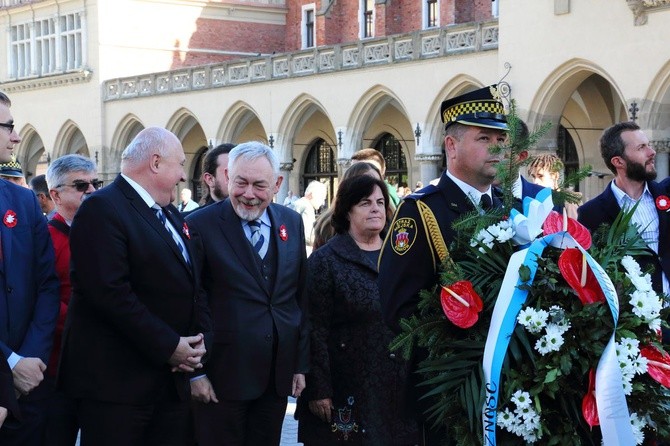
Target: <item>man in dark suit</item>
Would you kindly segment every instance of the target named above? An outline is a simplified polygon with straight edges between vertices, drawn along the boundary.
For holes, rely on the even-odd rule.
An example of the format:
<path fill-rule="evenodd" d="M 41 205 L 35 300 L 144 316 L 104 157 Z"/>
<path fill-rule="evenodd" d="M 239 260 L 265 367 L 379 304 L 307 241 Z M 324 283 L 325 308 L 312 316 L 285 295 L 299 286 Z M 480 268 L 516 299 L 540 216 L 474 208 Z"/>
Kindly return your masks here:
<path fill-rule="evenodd" d="M 270 148 L 256 141 L 237 145 L 230 153 L 226 173 L 230 195 L 227 200 L 213 204 L 190 215 L 187 219 L 197 244 L 197 263 L 203 263 L 203 286 L 210 304 L 214 333 L 211 357 L 203 370 L 207 374 L 194 378 L 191 383 L 197 438 L 199 446 L 221 445 L 234 446 L 279 445 L 288 395 L 299 396 L 305 384 L 304 374 L 308 371 L 309 335 L 305 311 L 306 305 L 302 297 L 306 261 L 302 220 L 297 213 L 283 206 L 271 203 L 281 184 L 278 159 Z"/>
<path fill-rule="evenodd" d="M 23 417 L 22 423 L 12 419 L 5 423 L 0 431 L 0 445 L 41 445 L 45 422 L 48 387 L 41 385 L 53 342 L 53 335 L 59 308 L 58 283 L 54 268 L 54 253 L 44 217 L 34 194 L 29 190 L 6 181 L 0 181 L 0 281 L 0 348 L 10 368 L 16 394 Z M 10 109 L 11 102 L 4 93 L 0 93 L 0 162 L 9 162 L 12 156 L 13 146 L 21 141 L 15 129 Z"/>
<path fill-rule="evenodd" d="M 405 198 L 397 211 L 383 246 L 379 264 L 379 285 L 383 316 L 390 327 L 397 332 L 400 330 L 399 321 L 416 313 L 420 290 L 433 288 L 438 279 L 438 267 L 441 261 L 441 245 L 448 247 L 455 238 L 455 232 L 451 224 L 462 215 L 479 207 L 485 208 L 502 204 L 492 194 L 491 186 L 496 176 L 496 167 L 501 160 L 502 154 L 492 154 L 489 149 L 495 145 L 504 143 L 506 139 L 507 124 L 504 109 L 495 86 L 489 86 L 443 102 L 441 109 L 442 119 L 446 127 L 445 146 L 448 168 L 436 186 L 429 186 Z M 410 392 L 417 404 L 416 409 L 424 445 L 440 446 L 446 437 L 445 426 L 432 427 L 432 420 L 427 420 L 424 412 L 433 400 L 418 400 L 428 389 L 409 388 Z M 440 229 L 429 238 L 426 233 L 434 225 L 423 226 L 432 219 Z M 417 352 L 413 361 L 414 369 L 425 358 L 426 352 Z M 429 216 L 422 208 L 431 210 Z M 415 386 L 417 378 L 409 386 Z"/>
<path fill-rule="evenodd" d="M 164 129 L 153 127 L 142 130 L 122 153 L 121 173 L 112 184 L 93 194 L 82 203 L 72 222 L 70 234 L 72 295 L 63 336 L 64 340 L 58 379 L 69 396 L 77 399 L 82 446 L 188 445 L 192 443 L 189 408 L 190 390 L 187 373 L 199 368 L 205 351 L 202 333 L 209 332 L 209 317 L 206 304 L 199 296 L 199 279 L 194 267 L 189 230 L 173 204 L 176 183 L 184 180 L 185 156 L 180 142 L 175 135 Z"/>
<path fill-rule="evenodd" d="M 670 239 L 667 207 L 657 199 L 663 195 L 666 199 L 670 193 L 667 179 L 660 183 L 654 181 L 657 175 L 655 167 L 655 152 L 647 137 L 635 122 L 622 122 L 614 125 L 605 130 L 600 140 L 601 154 L 605 163 L 615 176 L 602 193 L 578 208 L 578 220 L 592 232 L 603 224 L 611 225 L 622 209 L 629 209 L 638 204 L 631 221 L 638 224 L 641 235 L 649 247 L 650 256 L 641 256 L 637 259 L 643 270 L 652 269 L 652 286 L 657 293 L 670 293 L 668 281 L 670 274 Z M 668 334 L 664 332 L 664 343 L 670 340 Z"/>

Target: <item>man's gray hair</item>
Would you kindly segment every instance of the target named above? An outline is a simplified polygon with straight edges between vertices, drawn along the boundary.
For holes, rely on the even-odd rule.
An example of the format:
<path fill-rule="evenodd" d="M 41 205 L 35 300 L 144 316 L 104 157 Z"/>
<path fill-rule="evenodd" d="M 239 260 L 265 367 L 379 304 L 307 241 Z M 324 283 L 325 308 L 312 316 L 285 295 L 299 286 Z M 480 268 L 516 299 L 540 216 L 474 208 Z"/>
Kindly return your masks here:
<path fill-rule="evenodd" d="M 240 144 L 229 152 L 228 168 L 229 172 L 239 157 L 240 158 L 246 161 L 252 161 L 264 157 L 270 162 L 275 178 L 279 177 L 279 161 L 272 148 L 258 141 L 252 141 Z"/>
<path fill-rule="evenodd" d="M 95 162 L 89 158 L 76 154 L 69 154 L 58 158 L 51 163 L 48 168 L 46 174 L 46 181 L 49 188 L 52 189 L 59 185 L 64 184 L 67 175 L 73 172 L 78 172 L 95 173 L 97 169 Z"/>
<path fill-rule="evenodd" d="M 140 162 L 149 160 L 152 155 L 156 153 L 162 157 L 168 156 L 169 142 L 168 134 L 176 137 L 171 132 L 163 128 L 157 127 L 150 127 L 140 131 L 125 149 L 121 156 L 122 163 L 136 164 Z"/>

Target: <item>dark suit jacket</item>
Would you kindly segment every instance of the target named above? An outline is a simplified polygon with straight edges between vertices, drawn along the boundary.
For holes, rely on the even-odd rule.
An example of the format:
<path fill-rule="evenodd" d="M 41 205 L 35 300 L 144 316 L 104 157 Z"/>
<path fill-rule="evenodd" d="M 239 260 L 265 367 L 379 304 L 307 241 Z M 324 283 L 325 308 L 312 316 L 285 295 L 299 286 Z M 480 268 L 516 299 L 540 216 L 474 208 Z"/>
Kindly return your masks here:
<path fill-rule="evenodd" d="M 149 404 L 179 397 L 184 400 L 190 397 L 189 377 L 182 373 L 172 373 L 168 361 L 182 336 L 192 335 L 209 330 L 209 317 L 206 303 L 199 299 L 199 277 L 185 261 L 172 237 L 146 203 L 120 175 L 111 185 L 100 190 L 83 202 L 73 221 L 70 234 L 71 254 L 71 278 L 73 291 L 63 336 L 64 340 L 58 380 L 71 397 L 127 404 Z M 184 223 L 175 207 L 171 205 L 165 208 L 167 216 L 179 232 L 192 259 L 191 243 L 183 228 Z"/>
<path fill-rule="evenodd" d="M 599 228 L 602 224 L 611 225 L 621 210 L 612 191 L 610 183 L 602 193 L 578 208 L 578 221 L 588 228 L 592 233 Z M 670 279 L 670 238 L 668 222 L 668 212 L 657 210 L 659 221 L 659 240 L 658 255 L 649 250 L 652 255 L 636 258 L 644 272 L 649 266 L 653 266 L 652 282 L 657 292 L 662 292 L 662 284 L 661 269 Z M 655 200 L 659 195 L 669 195 L 668 179 L 661 183 L 651 181 L 647 183 L 650 191 Z"/>
<path fill-rule="evenodd" d="M 0 264 L 0 332 L 0 348 L 5 357 L 9 357 L 12 352 L 24 357 L 38 357 L 47 365 L 53 342 L 53 336 L 59 309 L 59 284 L 54 267 L 54 251 L 44 217 L 32 191 L 0 179 L 0 238 L 2 249 L 2 260 Z"/>
<path fill-rule="evenodd" d="M 290 395 L 293 374 L 308 372 L 309 334 L 303 290 L 306 262 L 302 220 L 296 212 L 280 205 L 270 204 L 268 211 L 272 226 L 272 242 L 276 246 L 277 266 L 274 290 L 267 289 L 251 246 L 246 237 L 239 218 L 234 211 L 229 199 L 209 206 L 190 215 L 187 220 L 197 244 L 198 260 L 203 266 L 203 286 L 208 298 L 212 316 L 214 334 L 211 356 L 204 369 L 218 397 L 228 400 L 249 400 L 259 398 L 267 387 L 270 378 L 274 337 L 278 335 L 275 375 L 276 390 L 279 395 Z M 283 225 L 288 238 L 282 239 L 279 232 Z M 277 332 L 273 334 L 273 323 Z"/>
<path fill-rule="evenodd" d="M 437 272 L 440 261 L 427 236 L 416 202 L 420 200 L 429 206 L 436 218 L 445 242 L 448 248 L 456 236 L 451 224 L 463 214 L 475 210 L 472 202 L 463 192 L 444 172 L 438 185 L 425 187 L 420 192 L 407 196 L 398 208 L 384 243 L 380 257 L 378 282 L 382 307 L 382 313 L 387 324 L 396 332 L 400 331 L 399 320 L 410 316 L 415 312 L 419 301 L 419 292 L 424 289 L 431 289 L 437 282 Z M 401 225 L 407 232 L 408 249 L 404 251 L 394 249 L 404 236 L 399 233 L 398 221 L 402 219 L 411 226 Z M 494 194 L 493 206 L 501 206 L 501 202 Z"/>

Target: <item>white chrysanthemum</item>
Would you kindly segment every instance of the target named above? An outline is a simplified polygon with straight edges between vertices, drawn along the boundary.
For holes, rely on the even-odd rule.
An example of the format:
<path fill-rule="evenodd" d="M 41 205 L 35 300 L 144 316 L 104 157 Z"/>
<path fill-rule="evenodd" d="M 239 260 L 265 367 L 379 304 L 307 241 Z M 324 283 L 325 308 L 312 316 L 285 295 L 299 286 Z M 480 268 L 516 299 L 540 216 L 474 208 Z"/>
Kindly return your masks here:
<path fill-rule="evenodd" d="M 625 377 L 622 381 L 623 385 L 623 389 L 624 395 L 629 396 L 630 396 L 632 392 L 632 377 L 630 377 L 631 379 L 625 379 Z"/>
<path fill-rule="evenodd" d="M 543 356 L 552 351 L 551 348 L 548 343 L 545 336 L 543 336 L 539 339 L 538 339 L 536 343 L 534 348 Z"/>
<path fill-rule="evenodd" d="M 651 320 L 648 322 L 649 329 L 656 332 L 660 330 L 661 330 L 661 320 L 660 318 L 656 318 Z"/>
<path fill-rule="evenodd" d="M 546 332 L 543 337 L 546 343 L 548 351 L 558 351 L 564 342 L 563 334 L 564 332 L 563 328 L 558 326 L 554 324 L 548 324 L 546 327 Z"/>
<path fill-rule="evenodd" d="M 646 426 L 646 421 L 638 416 L 637 413 L 634 412 L 630 414 L 630 419 L 632 427 L 633 435 L 635 439 L 637 445 L 641 445 L 644 441 L 644 434 L 643 430 Z"/>
<path fill-rule="evenodd" d="M 645 274 L 644 276 L 639 276 L 627 275 L 636 289 L 639 291 L 652 291 L 651 278 L 649 274 Z"/>
<path fill-rule="evenodd" d="M 529 408 L 531 405 L 531 399 L 529 393 L 521 390 L 517 390 L 512 396 L 511 401 L 519 408 Z"/>
<path fill-rule="evenodd" d="M 623 352 L 629 357 L 635 357 L 640 353 L 639 346 L 639 340 L 632 338 L 627 338 L 623 337 L 618 344 L 621 346 Z"/>
<path fill-rule="evenodd" d="M 508 409 L 510 408 L 506 408 L 498 414 L 497 421 L 497 425 L 502 428 L 508 429 L 509 426 L 511 426 L 514 420 L 514 414 Z"/>
<path fill-rule="evenodd" d="M 632 256 L 624 256 L 621 260 L 622 265 L 629 274 L 635 276 L 639 276 L 643 274 L 639 265 Z"/>
<path fill-rule="evenodd" d="M 526 328 L 526 330 L 532 333 L 538 333 L 546 326 L 546 322 L 548 318 L 548 312 L 544 310 L 536 310 L 530 307 L 528 307 L 521 311 L 517 317 L 518 322 Z"/>
<path fill-rule="evenodd" d="M 647 373 L 648 369 L 648 359 L 640 355 L 633 359 L 634 360 L 630 363 L 633 369 L 635 374 L 642 374 Z"/>
<path fill-rule="evenodd" d="M 506 242 L 514 237 L 515 233 L 515 232 L 512 228 L 508 228 L 500 231 L 500 233 L 496 238 L 499 243 L 503 243 Z"/>

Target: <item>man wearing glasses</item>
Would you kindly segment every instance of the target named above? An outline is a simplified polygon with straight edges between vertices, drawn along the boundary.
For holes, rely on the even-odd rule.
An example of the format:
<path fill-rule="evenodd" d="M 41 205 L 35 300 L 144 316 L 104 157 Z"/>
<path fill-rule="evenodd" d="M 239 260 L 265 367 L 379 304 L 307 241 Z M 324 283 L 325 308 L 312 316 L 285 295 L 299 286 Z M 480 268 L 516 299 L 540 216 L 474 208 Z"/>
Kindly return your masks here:
<path fill-rule="evenodd" d="M 102 181 L 97 180 L 96 165 L 91 159 L 77 154 L 70 154 L 59 158 L 52 162 L 46 173 L 46 182 L 50 199 L 55 205 L 55 215 L 48 222 L 48 228 L 54 245 L 56 270 L 60 283 L 60 310 L 54 338 L 54 345 L 47 369 L 47 382 L 54 386 L 64 325 L 71 294 L 69 233 L 72 221 L 82 202 L 92 193 L 102 186 Z M 47 413 L 46 437 L 52 444 L 63 445 L 68 444 L 75 445 L 79 426 L 77 420 L 74 400 L 67 398 L 61 390 L 54 390 Z"/>
<path fill-rule="evenodd" d="M 0 180 L 0 281 L 0 305 L 3 309 L 0 313 L 0 347 L 12 372 L 13 385 L 22 417 L 20 422 L 14 418 L 7 419 L 0 429 L 0 445 L 42 445 L 43 439 L 48 392 L 48 386 L 42 384 L 52 346 L 59 305 L 58 281 L 54 268 L 54 254 L 45 219 L 33 192 L 4 180 Z M 20 142 L 10 110 L 11 102 L 4 93 L 0 93 L 0 164 L 11 161 L 14 146 Z"/>

